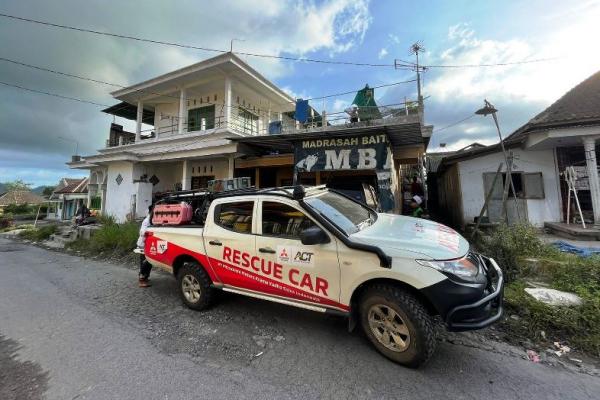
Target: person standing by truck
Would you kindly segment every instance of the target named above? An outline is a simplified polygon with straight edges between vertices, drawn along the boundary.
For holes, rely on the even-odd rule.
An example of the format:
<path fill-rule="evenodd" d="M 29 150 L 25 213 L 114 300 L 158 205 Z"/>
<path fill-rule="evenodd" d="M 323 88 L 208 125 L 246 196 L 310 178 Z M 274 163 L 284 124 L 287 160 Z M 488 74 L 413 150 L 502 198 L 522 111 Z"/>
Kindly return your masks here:
<path fill-rule="evenodd" d="M 137 243 L 137 247 L 141 249 L 140 258 L 139 281 L 139 288 L 145 288 L 150 287 L 149 277 L 152 267 L 152 266 L 146 259 L 143 250 L 145 246 L 145 233 L 148 228 L 152 223 L 153 204 L 148 207 L 148 213 L 142 222 L 139 233 L 139 237 Z"/>

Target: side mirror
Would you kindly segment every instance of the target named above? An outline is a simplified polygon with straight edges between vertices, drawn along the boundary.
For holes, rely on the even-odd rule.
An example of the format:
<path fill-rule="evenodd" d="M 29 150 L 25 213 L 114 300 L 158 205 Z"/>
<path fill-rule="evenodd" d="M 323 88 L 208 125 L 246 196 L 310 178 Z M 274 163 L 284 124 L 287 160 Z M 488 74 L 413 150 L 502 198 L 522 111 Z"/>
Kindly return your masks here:
<path fill-rule="evenodd" d="M 303 245 L 312 245 L 329 243 L 330 240 L 328 236 L 323 230 L 316 226 L 314 226 L 309 228 L 305 229 L 300 232 L 300 240 Z"/>

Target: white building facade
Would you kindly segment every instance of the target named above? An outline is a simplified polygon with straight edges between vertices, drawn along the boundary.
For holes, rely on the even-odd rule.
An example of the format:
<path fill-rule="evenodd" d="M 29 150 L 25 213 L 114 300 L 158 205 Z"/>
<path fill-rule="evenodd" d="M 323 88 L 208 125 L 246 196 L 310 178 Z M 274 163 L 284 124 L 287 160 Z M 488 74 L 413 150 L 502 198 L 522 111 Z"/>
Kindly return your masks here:
<path fill-rule="evenodd" d="M 208 180 L 234 177 L 235 159 L 243 154 L 238 144 L 228 138 L 266 134 L 271 121 L 285 121 L 287 113 L 294 110 L 295 100 L 273 84 L 235 55 L 227 53 L 111 93 L 120 103 L 103 111 L 110 114 L 136 121 L 136 132 L 125 132 L 120 125 L 112 124 L 106 147 L 98 150 L 98 154 L 86 156 L 68 163 L 71 168 L 90 170 L 88 207 L 94 202 L 100 204 L 99 209 L 103 214 L 113 216 L 118 221 L 144 217 L 154 198 L 164 192 L 205 187 Z M 145 131 L 142 124 L 152 125 L 153 129 Z"/>

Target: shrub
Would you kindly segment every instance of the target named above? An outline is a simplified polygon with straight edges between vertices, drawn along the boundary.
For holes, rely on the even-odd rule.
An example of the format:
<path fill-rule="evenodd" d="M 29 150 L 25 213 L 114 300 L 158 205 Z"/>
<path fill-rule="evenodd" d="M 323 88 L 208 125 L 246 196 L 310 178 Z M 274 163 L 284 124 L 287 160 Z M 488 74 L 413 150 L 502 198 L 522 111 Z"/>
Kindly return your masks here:
<path fill-rule="evenodd" d="M 130 254 L 135 247 L 139 234 L 139 224 L 135 222 L 129 222 L 122 224 L 115 223 L 113 219 L 108 219 L 103 224 L 101 228 L 95 231 L 91 239 L 87 240 L 81 239 L 74 242 L 69 245 L 70 249 L 78 250 L 84 253 L 92 255 L 99 255 L 103 254 L 119 256 L 125 256 Z"/>
<path fill-rule="evenodd" d="M 10 228 L 13 224 L 13 220 L 11 216 L 9 215 L 5 215 L 1 217 L 0 218 L 0 229 L 5 229 Z"/>
<path fill-rule="evenodd" d="M 112 225 L 117 224 L 117 223 L 114 217 L 110 215 L 98 215 L 97 218 L 97 220 L 100 224 L 105 225 Z"/>
<path fill-rule="evenodd" d="M 19 236 L 25 239 L 37 241 L 47 240 L 51 235 L 57 232 L 58 228 L 57 224 L 49 224 L 51 225 L 46 225 L 39 228 L 31 228 L 19 233 Z"/>
<path fill-rule="evenodd" d="M 502 268 L 507 281 L 511 281 L 526 273 L 525 266 L 518 260 L 525 257 L 539 256 L 545 254 L 550 250 L 541 242 L 537 236 L 538 232 L 536 228 L 528 224 L 517 224 L 515 225 L 501 225 L 488 236 L 482 236 L 477 239 L 476 246 L 482 253 L 495 259 Z"/>
<path fill-rule="evenodd" d="M 29 214 L 33 212 L 35 207 L 35 212 L 37 212 L 37 207 L 31 206 L 25 203 L 26 204 L 11 204 L 7 205 L 4 209 L 6 213 L 11 213 L 16 215 L 23 214 Z"/>

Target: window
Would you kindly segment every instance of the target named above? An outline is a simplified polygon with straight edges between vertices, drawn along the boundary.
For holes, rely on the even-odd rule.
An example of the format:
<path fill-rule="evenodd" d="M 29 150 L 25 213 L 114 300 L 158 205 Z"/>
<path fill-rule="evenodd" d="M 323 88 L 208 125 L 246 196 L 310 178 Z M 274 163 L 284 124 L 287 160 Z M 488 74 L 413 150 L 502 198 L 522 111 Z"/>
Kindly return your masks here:
<path fill-rule="evenodd" d="M 238 111 L 238 115 L 240 120 L 240 127 L 241 131 L 245 133 L 249 133 L 254 135 L 258 133 L 258 123 L 259 117 L 250 112 L 243 108 L 239 107 Z"/>
<path fill-rule="evenodd" d="M 289 239 L 295 239 L 300 240 L 300 232 L 315 225 L 312 220 L 308 218 L 305 214 L 292 207 L 282 203 L 266 201 L 262 203 L 262 234 L 266 236 L 274 236 Z"/>
<path fill-rule="evenodd" d="M 378 216 L 368 208 L 355 201 L 349 199 L 336 193 L 327 191 L 321 194 L 305 198 L 304 202 L 348 235 L 355 233 L 373 224 Z"/>
<path fill-rule="evenodd" d="M 213 129 L 215 126 L 215 104 L 210 106 L 202 107 L 188 110 L 188 131 L 193 131 Z M 204 119 L 204 127 L 202 122 Z"/>
<path fill-rule="evenodd" d="M 215 209 L 215 220 L 217 225 L 235 232 L 250 234 L 252 230 L 252 217 L 254 201 L 242 201 L 244 202 L 226 203 L 217 205 Z"/>
<path fill-rule="evenodd" d="M 542 174 L 543 173 L 539 172 L 526 173 L 522 172 L 513 172 L 511 174 L 515 192 L 517 198 L 530 199 L 545 199 Z M 493 200 L 502 200 L 503 197 L 504 187 L 507 182 L 507 174 L 503 173 L 494 181 L 496 173 L 491 172 L 483 174 L 485 194 L 488 194 L 494 182 L 494 186 L 491 198 Z M 509 187 L 508 199 L 509 198 L 513 197 L 513 190 Z"/>
<path fill-rule="evenodd" d="M 207 188 L 208 186 L 208 181 L 216 179 L 213 177 L 215 176 L 195 176 L 191 178 L 191 189 L 194 190 L 198 189 Z"/>

